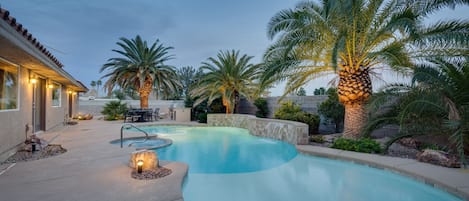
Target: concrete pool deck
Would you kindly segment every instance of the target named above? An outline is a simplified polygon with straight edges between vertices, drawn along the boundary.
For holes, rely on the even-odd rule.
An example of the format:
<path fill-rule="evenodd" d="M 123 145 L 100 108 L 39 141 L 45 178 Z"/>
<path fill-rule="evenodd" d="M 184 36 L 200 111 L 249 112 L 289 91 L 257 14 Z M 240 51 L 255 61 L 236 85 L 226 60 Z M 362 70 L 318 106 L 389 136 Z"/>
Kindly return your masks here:
<path fill-rule="evenodd" d="M 67 149 L 66 153 L 56 156 L 40 160 L 17 163 L 0 176 L 0 200 L 30 201 L 37 200 L 60 201 L 105 201 L 109 200 L 116 201 L 179 201 L 183 200 L 181 191 L 182 183 L 188 169 L 187 164 L 176 162 L 160 162 L 162 166 L 173 170 L 171 175 L 155 180 L 140 180 L 132 179 L 130 175 L 132 170 L 128 165 L 130 154 L 136 148 L 128 147 L 120 148 L 119 145 L 113 145 L 108 142 L 120 138 L 120 129 L 123 121 L 110 122 L 98 120 L 79 121 L 78 125 L 69 126 L 39 135 L 53 144 L 60 144 Z M 140 136 L 142 134 L 128 134 L 127 137 Z"/>
<path fill-rule="evenodd" d="M 99 120 L 89 120 L 87 121 L 79 121 L 78 125 L 64 127 L 40 135 L 41 138 L 51 141 L 51 144 L 60 144 L 69 151 L 67 153 L 49 158 L 33 161 L 17 163 L 0 175 L 0 200 L 13 200 L 17 201 L 40 200 L 60 201 L 65 200 L 128 201 L 178 201 L 182 200 L 182 183 L 189 167 L 183 163 L 166 161 L 161 163 L 174 172 L 170 176 L 155 180 L 135 180 L 130 177 L 131 170 L 127 165 L 130 155 L 134 148 L 125 147 L 121 149 L 118 145 L 113 145 L 108 142 L 120 138 L 120 129 L 123 121 L 112 122 Z M 443 189 L 469 200 L 469 170 L 446 168 L 418 162 L 414 160 L 359 153 L 306 145 L 301 145 L 296 148 L 301 152 L 318 156 L 351 161 L 397 172 L 416 178 L 416 179 Z M 174 122 L 160 121 L 151 124 L 180 124 Z M 134 134 L 128 133 L 125 137 L 141 136 L 141 134 Z M 6 167 L 0 167 L 0 171 Z"/>

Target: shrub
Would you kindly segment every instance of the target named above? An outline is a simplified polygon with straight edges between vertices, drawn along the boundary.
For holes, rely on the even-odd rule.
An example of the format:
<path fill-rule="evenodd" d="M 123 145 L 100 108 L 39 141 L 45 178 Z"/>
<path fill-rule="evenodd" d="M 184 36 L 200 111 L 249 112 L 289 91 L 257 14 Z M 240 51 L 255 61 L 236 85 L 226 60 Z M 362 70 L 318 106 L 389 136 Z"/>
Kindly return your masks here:
<path fill-rule="evenodd" d="M 325 142 L 325 139 L 323 135 L 314 135 L 310 136 L 310 142 L 321 143 L 321 144 Z"/>
<path fill-rule="evenodd" d="M 114 97 L 120 100 L 124 100 L 125 98 L 125 93 L 120 90 L 115 90 L 111 93 L 115 96 Z"/>
<path fill-rule="evenodd" d="M 281 119 L 282 119 L 282 117 L 290 115 L 297 113 L 302 112 L 301 107 L 293 102 L 291 101 L 284 101 L 286 102 L 282 102 L 280 108 L 274 112 L 274 118 Z"/>
<path fill-rule="evenodd" d="M 366 138 L 356 140 L 341 138 L 339 138 L 334 141 L 332 148 L 340 149 L 344 150 L 360 152 L 367 153 L 382 153 L 382 149 L 379 143 L 373 140 Z"/>
<path fill-rule="evenodd" d="M 106 103 L 101 113 L 105 115 L 105 120 L 114 120 L 123 119 L 124 115 L 127 111 L 128 110 L 127 105 L 126 103 L 121 103 L 121 101 L 111 101 L 108 103 Z"/>
<path fill-rule="evenodd" d="M 257 117 L 262 118 L 266 118 L 269 112 L 268 106 L 267 104 L 267 100 L 264 98 L 259 98 L 254 101 L 254 105 L 257 107 L 256 116 Z"/>
<path fill-rule="evenodd" d="M 296 104 L 291 101 L 287 101 L 282 103 L 280 108 L 274 113 L 274 118 L 278 119 L 295 121 L 304 123 L 308 124 L 309 128 L 309 135 L 318 133 L 319 124 L 320 122 L 320 118 L 318 115 L 309 113 L 302 111 L 300 106 Z"/>
<path fill-rule="evenodd" d="M 329 88 L 327 91 L 328 99 L 320 104 L 319 103 L 318 110 L 319 114 L 323 115 L 326 119 L 332 121 L 335 125 L 335 132 L 337 133 L 341 132 L 341 124 L 342 126 L 344 120 L 345 110 L 344 106 L 339 102 L 337 91 L 335 88 Z"/>
<path fill-rule="evenodd" d="M 197 115 L 197 119 L 199 123 L 207 123 L 207 113 L 201 113 Z"/>

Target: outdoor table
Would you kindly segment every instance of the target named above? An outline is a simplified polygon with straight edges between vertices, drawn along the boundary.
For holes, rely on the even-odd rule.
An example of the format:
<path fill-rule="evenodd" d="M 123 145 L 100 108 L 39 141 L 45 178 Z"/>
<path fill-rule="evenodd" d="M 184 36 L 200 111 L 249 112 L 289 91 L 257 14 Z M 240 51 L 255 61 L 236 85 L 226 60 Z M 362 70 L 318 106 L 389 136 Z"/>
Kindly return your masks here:
<path fill-rule="evenodd" d="M 146 122 L 148 117 L 152 118 L 151 117 L 152 113 L 152 109 L 132 109 L 128 111 L 132 113 L 136 116 L 138 116 L 138 120 L 137 118 L 136 122 Z"/>

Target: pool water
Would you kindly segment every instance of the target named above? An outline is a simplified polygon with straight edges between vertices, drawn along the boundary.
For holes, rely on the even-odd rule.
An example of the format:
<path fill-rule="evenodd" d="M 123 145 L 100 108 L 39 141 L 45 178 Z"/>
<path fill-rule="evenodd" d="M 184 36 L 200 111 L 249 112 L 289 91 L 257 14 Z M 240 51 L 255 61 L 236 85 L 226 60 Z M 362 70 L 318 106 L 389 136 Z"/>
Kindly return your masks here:
<path fill-rule="evenodd" d="M 184 162 L 189 164 L 189 172 L 183 187 L 184 200 L 189 201 L 237 201 L 241 200 L 252 201 L 284 201 L 288 200 L 299 201 L 337 201 L 341 200 L 358 201 L 372 201 L 376 200 L 385 201 L 445 201 L 462 200 L 441 190 L 394 173 L 348 162 L 310 156 L 297 153 L 295 147 L 284 142 L 251 136 L 246 129 L 220 127 L 181 127 L 165 129 L 177 131 L 173 133 L 167 132 L 158 134 L 173 140 L 173 145 L 156 150 L 161 160 L 171 160 Z"/>
<path fill-rule="evenodd" d="M 159 157 L 163 159 L 182 161 L 189 164 L 189 173 L 243 173 L 259 171 L 279 166 L 293 159 L 297 155 L 296 148 L 284 142 L 258 138 L 249 134 L 247 130 L 243 130 L 234 128 L 187 128 L 187 134 L 169 135 L 164 136 L 176 142 L 171 146 L 157 150 Z"/>
<path fill-rule="evenodd" d="M 135 139 L 136 138 L 131 138 L 129 139 L 124 139 L 122 144 L 124 145 L 122 146 L 127 146 L 131 145 L 132 147 L 139 148 L 153 147 L 162 146 L 167 144 L 167 141 L 160 139 L 156 139 L 152 138 L 145 140 L 145 138 L 141 138 Z M 116 140 L 110 143 L 114 144 L 120 144 L 120 140 Z"/>

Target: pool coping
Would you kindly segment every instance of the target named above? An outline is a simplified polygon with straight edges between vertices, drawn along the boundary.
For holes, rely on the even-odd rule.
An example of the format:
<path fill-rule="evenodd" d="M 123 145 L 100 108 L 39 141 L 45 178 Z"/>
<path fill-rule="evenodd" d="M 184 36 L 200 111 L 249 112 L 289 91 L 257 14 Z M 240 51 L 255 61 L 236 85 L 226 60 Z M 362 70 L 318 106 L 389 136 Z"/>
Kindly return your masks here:
<path fill-rule="evenodd" d="M 339 160 L 343 160 L 369 166 L 375 168 L 387 170 L 396 173 L 412 178 L 418 181 L 447 192 L 456 196 L 464 200 L 469 200 L 469 170 L 458 168 L 448 168 L 420 162 L 416 161 L 418 160 L 379 155 L 354 152 L 329 148 L 310 145 L 296 145 L 297 150 L 301 153 L 316 156 Z"/>

